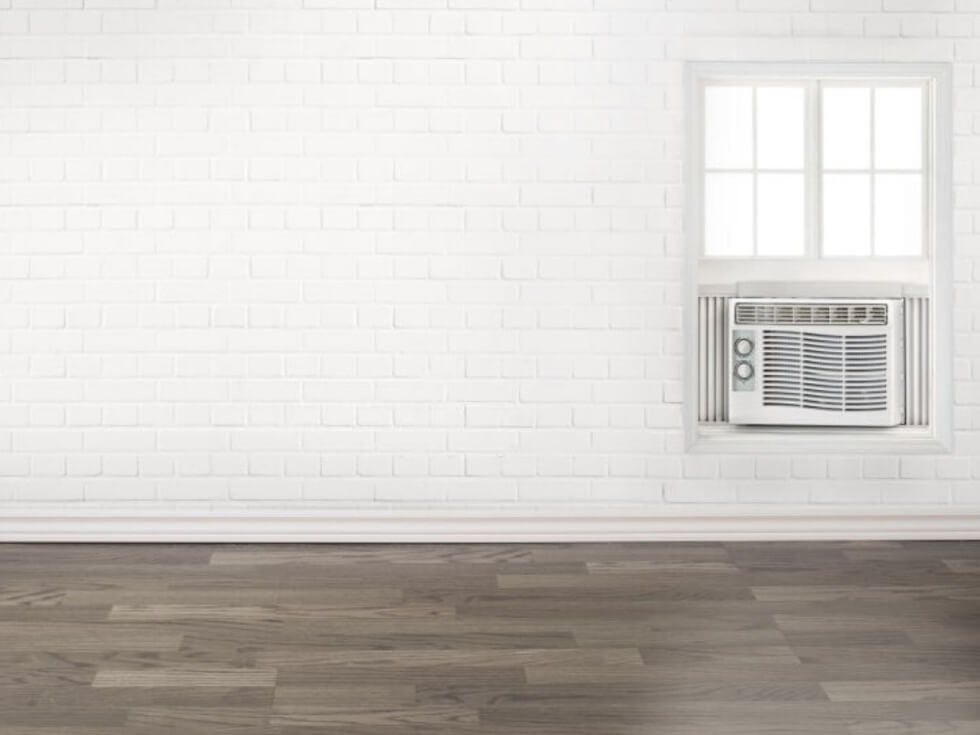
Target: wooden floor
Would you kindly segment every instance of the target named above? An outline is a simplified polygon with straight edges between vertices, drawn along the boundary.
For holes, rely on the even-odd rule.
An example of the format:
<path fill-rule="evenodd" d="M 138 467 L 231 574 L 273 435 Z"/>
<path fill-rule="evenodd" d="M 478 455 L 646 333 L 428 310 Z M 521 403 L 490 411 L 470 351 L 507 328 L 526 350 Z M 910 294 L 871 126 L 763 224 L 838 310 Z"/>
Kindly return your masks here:
<path fill-rule="evenodd" d="M 786 544 L 617 544 L 370 546 L 0 545 L 0 735 L 234 734 L 343 735 L 461 734 L 595 735 L 980 735 L 980 543 L 868 543 Z"/>

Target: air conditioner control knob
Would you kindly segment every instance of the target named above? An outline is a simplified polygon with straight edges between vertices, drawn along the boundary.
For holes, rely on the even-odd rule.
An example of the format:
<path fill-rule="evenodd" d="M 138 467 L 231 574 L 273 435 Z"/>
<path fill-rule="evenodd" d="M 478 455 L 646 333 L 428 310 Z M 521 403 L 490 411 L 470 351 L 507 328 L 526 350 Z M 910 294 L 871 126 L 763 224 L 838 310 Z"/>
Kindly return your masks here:
<path fill-rule="evenodd" d="M 735 367 L 735 373 L 736 377 L 742 380 L 749 380 L 754 374 L 754 370 L 751 364 L 747 362 L 738 362 Z"/>
<path fill-rule="evenodd" d="M 753 343 L 749 338 L 742 337 L 735 340 L 734 345 L 734 350 L 737 355 L 744 357 L 752 353 L 754 347 Z"/>

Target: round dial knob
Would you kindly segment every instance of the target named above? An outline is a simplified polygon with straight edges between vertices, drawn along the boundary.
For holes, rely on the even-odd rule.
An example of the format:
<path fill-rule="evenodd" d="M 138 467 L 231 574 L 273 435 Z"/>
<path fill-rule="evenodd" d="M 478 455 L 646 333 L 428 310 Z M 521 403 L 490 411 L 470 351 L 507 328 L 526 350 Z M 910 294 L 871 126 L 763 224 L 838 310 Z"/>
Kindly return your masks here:
<path fill-rule="evenodd" d="M 736 377 L 742 380 L 748 380 L 753 376 L 754 370 L 751 364 L 747 362 L 738 362 L 735 367 L 735 373 Z"/>
<path fill-rule="evenodd" d="M 750 339 L 743 337 L 737 339 L 734 343 L 734 350 L 737 355 L 742 356 L 747 356 L 752 352 L 754 345 Z"/>

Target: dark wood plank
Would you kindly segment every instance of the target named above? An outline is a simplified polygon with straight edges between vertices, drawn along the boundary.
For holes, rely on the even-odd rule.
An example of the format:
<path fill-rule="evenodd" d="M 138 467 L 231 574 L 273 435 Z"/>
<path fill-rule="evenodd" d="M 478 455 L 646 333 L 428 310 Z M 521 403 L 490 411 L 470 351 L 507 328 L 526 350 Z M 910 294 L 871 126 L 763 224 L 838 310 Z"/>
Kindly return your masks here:
<path fill-rule="evenodd" d="M 855 724 L 849 727 L 849 735 L 975 735 L 980 732 L 980 720 L 972 721 L 874 721 Z"/>
<path fill-rule="evenodd" d="M 210 687 L 275 687 L 276 671 L 271 669 L 200 667 L 167 667 L 156 669 L 117 669 L 103 668 L 98 671 L 90 686 L 98 688 Z"/>
<path fill-rule="evenodd" d="M 893 681 L 827 681 L 820 684 L 832 701 L 843 702 L 882 702 L 951 701 L 980 702 L 980 681 L 935 680 Z"/>
<path fill-rule="evenodd" d="M 478 723 L 478 711 L 463 706 L 416 705 L 405 707 L 376 707 L 372 709 L 318 706 L 302 707 L 286 707 L 274 706 L 268 722 L 274 727 L 318 727 L 322 726 L 333 727 L 365 726 L 376 728 L 382 732 L 392 727 L 426 728 L 432 726 L 453 726 Z"/>

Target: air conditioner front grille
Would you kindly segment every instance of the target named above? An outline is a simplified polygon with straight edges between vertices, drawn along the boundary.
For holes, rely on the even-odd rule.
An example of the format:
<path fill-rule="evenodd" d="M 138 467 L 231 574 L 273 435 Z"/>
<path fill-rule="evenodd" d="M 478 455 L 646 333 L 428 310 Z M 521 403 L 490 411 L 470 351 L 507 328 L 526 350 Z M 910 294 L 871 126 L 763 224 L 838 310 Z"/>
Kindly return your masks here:
<path fill-rule="evenodd" d="M 742 302 L 735 305 L 734 323 L 741 325 L 760 325 L 764 324 L 783 325 L 888 325 L 888 310 L 886 304 L 870 303 L 856 303 L 850 302 L 845 304 L 780 302 L 770 303 L 750 303 Z"/>
<path fill-rule="evenodd" d="M 887 334 L 855 335 L 841 335 L 779 330 L 762 330 L 762 398 L 764 406 L 779 406 L 843 412 L 879 411 L 888 409 Z"/>

